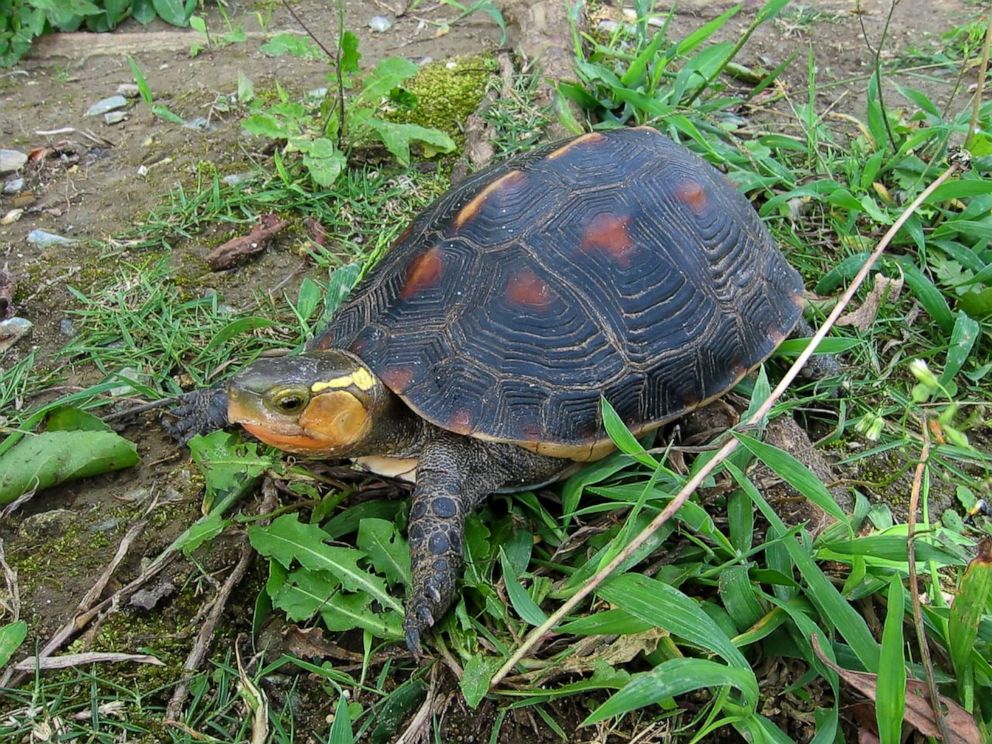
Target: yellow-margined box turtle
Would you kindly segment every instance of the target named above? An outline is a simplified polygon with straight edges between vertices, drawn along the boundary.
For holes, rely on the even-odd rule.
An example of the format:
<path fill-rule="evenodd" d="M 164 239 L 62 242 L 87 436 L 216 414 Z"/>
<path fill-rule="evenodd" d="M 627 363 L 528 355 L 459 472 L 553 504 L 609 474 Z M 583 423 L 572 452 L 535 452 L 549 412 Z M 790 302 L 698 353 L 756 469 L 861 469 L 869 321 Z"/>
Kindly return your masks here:
<path fill-rule="evenodd" d="M 408 646 L 419 652 L 421 635 L 450 605 L 461 563 L 464 518 L 490 493 L 554 480 L 577 462 L 598 459 L 613 449 L 602 423 L 601 398 L 605 398 L 634 433 L 645 433 L 723 394 L 768 356 L 801 320 L 803 285 L 744 196 L 719 171 L 651 128 L 595 132 L 539 149 L 476 173 L 440 198 L 413 222 L 301 356 L 259 360 L 233 378 L 228 387 L 228 418 L 267 444 L 310 458 L 351 458 L 378 472 L 416 477 L 408 527 L 414 580 L 404 625 Z"/>

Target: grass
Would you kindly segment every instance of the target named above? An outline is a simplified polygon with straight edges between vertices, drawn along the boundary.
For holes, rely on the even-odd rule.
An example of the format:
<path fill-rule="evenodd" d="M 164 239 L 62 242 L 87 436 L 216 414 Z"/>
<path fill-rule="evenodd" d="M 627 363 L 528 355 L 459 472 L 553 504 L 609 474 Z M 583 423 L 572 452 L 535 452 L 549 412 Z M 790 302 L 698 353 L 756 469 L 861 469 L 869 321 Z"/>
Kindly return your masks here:
<path fill-rule="evenodd" d="M 514 735 L 514 715 L 528 714 L 548 740 L 593 732 L 625 741 L 650 729 L 688 742 L 731 729 L 755 741 L 834 740 L 839 730 L 852 734 L 846 706 L 866 696 L 881 742 L 898 741 L 906 711 L 904 678 L 926 682 L 969 714 L 986 739 L 992 727 L 992 621 L 987 519 L 964 517 L 989 492 L 992 312 L 990 231 L 992 103 L 979 109 L 974 170 L 939 188 L 898 235 L 876 271 L 903 284 L 880 304 L 871 324 L 835 328 L 830 341 L 845 352 L 844 386 L 795 386 L 770 417 L 794 415 L 828 455 L 838 480 L 825 483 L 805 456 L 763 442 L 760 429 L 736 434 L 741 449 L 650 540 L 517 667 L 505 685 L 489 694 L 489 679 L 526 636 L 634 539 L 709 457 L 662 442 L 648 451 L 614 426 L 621 452 L 583 470 L 554 490 L 559 502 L 530 493 L 493 496 L 466 524 L 466 568 L 458 601 L 431 639 L 432 647 L 460 677 L 460 693 L 471 707 L 488 698 L 496 713 L 484 735 L 494 742 Z M 857 111 L 839 119 L 825 111 L 814 52 L 793 61 L 808 73 L 805 90 L 786 86 L 783 68 L 762 72 L 750 86 L 727 74 L 738 48 L 719 39 L 734 15 L 730 11 L 680 38 L 647 23 L 621 24 L 608 40 L 575 35 L 580 84 L 562 88 L 592 127 L 653 124 L 722 168 L 752 199 L 815 294 L 812 313 L 824 316 L 883 232 L 942 169 L 951 146 L 968 136 L 971 106 L 945 113 L 930 95 L 876 72 Z M 444 169 L 430 176 L 386 166 L 346 170 L 332 188 L 310 192 L 303 170 L 288 167 L 236 189 L 209 173 L 124 238 L 132 254 L 148 256 L 76 295 L 79 335 L 65 353 L 111 379 L 127 368 L 141 373 L 139 392 L 151 398 L 217 379 L 267 349 L 297 347 L 333 308 L 337 288 L 354 280 L 340 265 L 379 254 L 406 221 L 445 187 Z M 389 741 L 434 687 L 430 671 L 391 650 L 392 627 L 379 609 L 402 595 L 405 505 L 391 498 L 346 499 L 350 492 L 290 465 L 279 471 L 295 500 L 277 520 L 282 540 L 313 552 L 326 541 L 327 570 L 272 560 L 256 618 L 232 626 L 253 631 L 271 604 L 295 623 L 333 623 L 327 603 L 346 603 L 365 631 L 326 631 L 354 650 L 351 664 L 266 655 L 242 672 L 229 655 L 195 677 L 181 727 L 159 728 L 165 689 L 136 689 L 94 672 L 40 680 L 7 694 L 11 713 L 0 734 L 23 736 L 42 720 L 101 742 L 122 734 L 191 742 L 190 730 L 225 741 L 248 741 L 253 724 L 243 696 L 261 688 L 272 741 L 289 741 L 305 729 L 333 742 Z M 239 233 L 267 210 L 295 216 L 292 241 L 310 261 L 309 278 L 230 310 L 219 295 L 200 292 L 201 273 L 183 255 L 189 243 Z M 549 117 L 529 103 L 534 79 L 522 78 L 487 114 L 503 154 L 535 141 Z M 7 405 L 44 386 L 29 357 L 0 376 L 0 405 Z M 950 33 L 953 64 L 971 69 L 984 40 L 963 27 Z M 317 218 L 334 238 L 334 251 L 306 242 L 302 219 Z M 736 392 L 753 409 L 770 394 L 763 374 Z M 796 9 L 783 17 L 789 29 L 829 21 Z M 770 2 L 748 24 L 772 23 L 784 4 Z M 38 409 L 16 407 L 7 425 L 30 425 Z M 335 570 L 361 577 L 366 589 L 345 591 Z M 249 533 L 264 556 L 272 533 L 257 525 Z M 124 705 L 123 719 L 93 713 L 111 701 Z M 313 718 L 336 700 L 333 726 Z M 818 512 L 834 518 L 826 529 L 813 530 Z M 870 693 L 852 674 L 873 675 Z"/>

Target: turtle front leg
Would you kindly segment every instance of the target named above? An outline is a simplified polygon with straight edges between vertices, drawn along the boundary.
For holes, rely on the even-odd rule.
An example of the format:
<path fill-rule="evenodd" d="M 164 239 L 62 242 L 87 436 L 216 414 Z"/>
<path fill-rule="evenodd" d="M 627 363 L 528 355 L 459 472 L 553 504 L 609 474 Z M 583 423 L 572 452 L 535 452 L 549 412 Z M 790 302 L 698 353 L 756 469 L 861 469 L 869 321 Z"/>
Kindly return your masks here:
<path fill-rule="evenodd" d="M 421 457 L 417 472 L 417 484 L 412 499 L 408 532 L 413 583 L 405 614 L 404 627 L 406 644 L 415 655 L 421 653 L 421 635 L 438 621 L 451 603 L 463 558 L 462 550 L 465 518 L 498 484 L 494 478 L 473 473 L 471 452 L 474 442 L 465 438 L 427 447 Z"/>
<path fill-rule="evenodd" d="M 488 495 L 500 489 L 514 490 L 532 484 L 546 482 L 566 469 L 567 461 L 539 455 L 509 444 L 490 443 L 437 430 L 422 448 L 417 469 L 417 483 L 412 500 L 408 533 L 411 557 L 413 586 L 406 608 L 404 624 L 406 644 L 413 653 L 420 655 L 421 635 L 438 621 L 451 603 L 463 558 L 462 554 L 465 519 Z"/>

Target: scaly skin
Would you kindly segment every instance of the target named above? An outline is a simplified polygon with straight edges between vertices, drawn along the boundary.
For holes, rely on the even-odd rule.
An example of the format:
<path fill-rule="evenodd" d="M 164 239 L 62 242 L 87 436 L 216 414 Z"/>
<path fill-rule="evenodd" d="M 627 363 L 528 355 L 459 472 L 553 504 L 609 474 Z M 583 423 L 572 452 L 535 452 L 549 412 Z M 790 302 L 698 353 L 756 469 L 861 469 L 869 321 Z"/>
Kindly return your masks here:
<path fill-rule="evenodd" d="M 419 462 L 410 515 L 409 534 L 413 584 L 407 605 L 404 628 L 407 646 L 420 655 L 422 635 L 436 623 L 451 604 L 462 563 L 463 530 L 466 516 L 495 490 L 545 482 L 571 465 L 571 461 L 541 456 L 512 445 L 491 443 L 449 433 L 424 421 L 368 372 L 356 356 L 332 350 L 257 362 L 232 379 L 225 392 L 216 388 L 188 395 L 177 412 L 180 421 L 174 428 L 185 436 L 226 423 L 240 424 L 261 440 L 295 454 L 318 459 L 339 459 L 376 455 L 417 458 Z M 280 410 L 278 403 L 289 391 L 294 391 L 307 402 L 294 411 Z M 223 400 L 229 402 L 226 420 L 222 421 L 216 411 Z M 341 382 L 359 372 L 354 385 Z M 343 409 L 353 414 L 343 419 L 336 418 Z"/>
<path fill-rule="evenodd" d="M 465 519 L 487 496 L 499 489 L 543 482 L 562 472 L 571 462 L 539 455 L 513 445 L 497 444 L 451 434 L 432 426 L 426 425 L 410 513 L 409 538 L 413 578 L 413 586 L 406 609 L 404 627 L 407 646 L 417 655 L 421 649 L 420 640 L 423 633 L 435 624 L 451 604 L 462 563 L 462 547 Z"/>

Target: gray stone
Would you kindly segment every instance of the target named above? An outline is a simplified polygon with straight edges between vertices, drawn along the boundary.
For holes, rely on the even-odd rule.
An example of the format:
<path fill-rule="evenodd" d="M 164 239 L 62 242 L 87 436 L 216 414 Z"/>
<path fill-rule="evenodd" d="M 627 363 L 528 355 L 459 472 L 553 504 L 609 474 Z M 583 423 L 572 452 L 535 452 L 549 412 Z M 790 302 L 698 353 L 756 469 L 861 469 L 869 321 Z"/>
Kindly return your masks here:
<path fill-rule="evenodd" d="M 59 333 L 70 338 L 75 336 L 75 329 L 72 320 L 68 318 L 63 318 L 59 324 Z"/>
<path fill-rule="evenodd" d="M 127 99 L 122 95 L 117 95 L 100 100 L 91 106 L 86 112 L 86 116 L 98 116 L 114 110 L 123 108 L 127 106 Z"/>
<path fill-rule="evenodd" d="M 140 93 L 139 85 L 132 83 L 123 83 L 117 86 L 116 93 L 126 98 L 131 99 L 139 97 Z"/>
<path fill-rule="evenodd" d="M 5 352 L 26 335 L 31 332 L 33 325 L 30 321 L 19 317 L 13 317 L 0 322 L 0 353 Z"/>
<path fill-rule="evenodd" d="M 2 191 L 5 194 L 9 195 L 16 194 L 23 190 L 25 183 L 24 178 L 16 178 L 4 183 Z"/>
<path fill-rule="evenodd" d="M 118 528 L 120 521 L 116 518 L 109 518 L 89 527 L 89 532 L 110 532 L 115 530 Z"/>
<path fill-rule="evenodd" d="M 224 184 L 233 186 L 249 180 L 253 179 L 255 175 L 254 172 L 245 172 L 241 173 L 232 174 L 225 176 L 221 179 Z"/>
<path fill-rule="evenodd" d="M 213 125 L 209 122 L 207 118 L 200 116 L 187 121 L 183 124 L 183 128 L 191 129 L 204 132 L 208 132 L 214 129 Z"/>
<path fill-rule="evenodd" d="M 112 111 L 104 114 L 104 119 L 106 124 L 111 125 L 117 124 L 127 120 L 128 117 L 126 113 L 122 111 Z"/>
<path fill-rule="evenodd" d="M 379 15 L 381 16 L 374 16 L 368 23 L 369 28 L 376 32 L 383 32 L 387 31 L 392 27 L 393 23 L 388 17 Z"/>
<path fill-rule="evenodd" d="M 75 515 L 69 510 L 60 508 L 29 516 L 23 519 L 18 529 L 19 534 L 23 537 L 30 539 L 45 538 L 57 538 L 63 535 L 75 520 Z"/>
<path fill-rule="evenodd" d="M 35 229 L 30 232 L 27 237 L 28 243 L 36 247 L 45 248 L 57 245 L 67 246 L 76 244 L 79 241 L 39 229 Z"/>
<path fill-rule="evenodd" d="M 15 172 L 21 169 L 27 161 L 28 157 L 27 155 L 16 150 L 0 149 L 0 175 Z"/>

